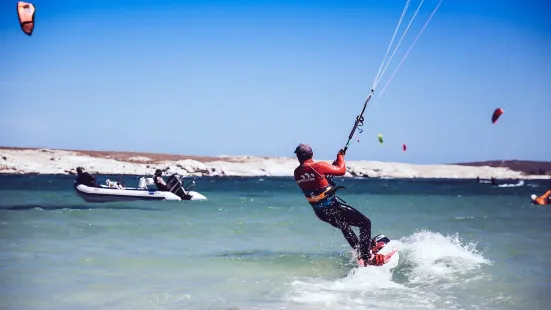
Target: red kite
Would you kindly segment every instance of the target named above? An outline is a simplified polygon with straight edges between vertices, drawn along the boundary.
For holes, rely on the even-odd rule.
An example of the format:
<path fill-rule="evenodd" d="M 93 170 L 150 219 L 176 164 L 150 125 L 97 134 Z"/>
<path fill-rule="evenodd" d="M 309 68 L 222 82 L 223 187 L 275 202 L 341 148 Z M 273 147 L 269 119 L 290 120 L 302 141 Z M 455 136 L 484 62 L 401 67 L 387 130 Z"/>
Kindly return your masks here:
<path fill-rule="evenodd" d="M 34 28 L 35 16 L 35 8 L 33 4 L 21 1 L 19 1 L 17 5 L 17 11 L 20 25 L 23 32 L 29 36 L 31 36 L 33 32 Z"/>
<path fill-rule="evenodd" d="M 504 112 L 501 108 L 497 108 L 494 112 L 492 116 L 492 123 L 495 124 L 499 118 Z"/>

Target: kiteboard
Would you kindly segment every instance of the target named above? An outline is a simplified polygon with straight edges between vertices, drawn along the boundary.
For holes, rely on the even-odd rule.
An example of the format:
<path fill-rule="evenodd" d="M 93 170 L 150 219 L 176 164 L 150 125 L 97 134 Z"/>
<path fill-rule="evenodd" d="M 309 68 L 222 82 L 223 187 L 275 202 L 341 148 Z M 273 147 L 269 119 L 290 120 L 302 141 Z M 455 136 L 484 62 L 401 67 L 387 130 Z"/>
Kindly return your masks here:
<path fill-rule="evenodd" d="M 371 242 L 374 254 L 378 255 L 382 255 L 382 260 L 377 263 L 373 262 L 371 264 L 367 264 L 367 266 L 384 266 L 387 268 L 393 268 L 397 266 L 399 259 L 399 255 L 397 246 L 396 242 L 392 242 L 389 238 L 382 234 L 379 234 L 373 238 Z M 366 266 L 363 260 L 358 260 L 358 264 L 362 267 Z"/>

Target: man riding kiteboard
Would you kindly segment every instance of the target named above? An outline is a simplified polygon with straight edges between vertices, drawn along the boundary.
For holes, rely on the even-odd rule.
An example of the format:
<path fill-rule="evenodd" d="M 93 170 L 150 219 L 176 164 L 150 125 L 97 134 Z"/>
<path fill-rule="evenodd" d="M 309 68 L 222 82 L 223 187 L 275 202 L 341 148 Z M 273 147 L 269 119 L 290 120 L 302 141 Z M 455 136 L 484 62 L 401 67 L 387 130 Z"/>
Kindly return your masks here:
<path fill-rule="evenodd" d="M 342 148 L 338 153 L 336 159 L 331 166 L 325 162 L 313 162 L 313 152 L 310 146 L 305 144 L 300 144 L 295 150 L 296 156 L 300 164 L 294 171 L 294 177 L 297 184 L 314 210 L 314 212 L 319 219 L 341 230 L 345 238 L 352 248 L 358 252 L 358 261 L 361 266 L 372 265 L 381 265 L 385 263 L 385 256 L 380 254 L 376 254 L 382 245 L 378 245 L 372 244 L 371 237 L 371 223 L 370 219 L 357 210 L 344 202 L 334 194 L 341 186 L 337 186 L 330 179 L 331 176 L 343 176 L 346 172 L 346 167 L 344 159 L 346 151 Z M 351 226 L 360 227 L 360 238 L 358 239 Z"/>

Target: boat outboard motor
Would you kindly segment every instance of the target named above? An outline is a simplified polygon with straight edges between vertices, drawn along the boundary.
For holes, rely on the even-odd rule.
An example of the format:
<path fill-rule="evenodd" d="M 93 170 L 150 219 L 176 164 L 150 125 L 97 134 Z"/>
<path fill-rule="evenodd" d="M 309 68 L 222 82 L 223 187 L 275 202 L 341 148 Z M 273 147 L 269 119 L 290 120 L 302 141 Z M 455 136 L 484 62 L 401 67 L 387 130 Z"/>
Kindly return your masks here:
<path fill-rule="evenodd" d="M 182 188 L 182 184 L 180 180 L 177 178 L 176 174 L 170 175 L 167 181 L 167 187 L 169 191 L 180 197 L 180 198 L 184 200 L 188 200 L 191 199 L 191 195 L 190 195 Z"/>

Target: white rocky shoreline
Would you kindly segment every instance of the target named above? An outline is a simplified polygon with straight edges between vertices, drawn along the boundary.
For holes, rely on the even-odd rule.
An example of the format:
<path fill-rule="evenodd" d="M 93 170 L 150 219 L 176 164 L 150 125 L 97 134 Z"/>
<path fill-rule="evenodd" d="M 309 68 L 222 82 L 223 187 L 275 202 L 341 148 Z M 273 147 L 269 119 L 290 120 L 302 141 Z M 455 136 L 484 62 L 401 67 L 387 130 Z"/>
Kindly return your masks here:
<path fill-rule="evenodd" d="M 146 156 L 134 156 L 129 152 L 120 152 L 115 154 L 127 155 L 126 160 L 114 159 L 110 156 L 100 155 L 91 156 L 82 151 L 73 151 L 49 149 L 27 149 L 1 148 L 0 153 L 0 174 L 75 174 L 75 170 L 79 165 L 92 174 L 111 175 L 152 175 L 157 168 L 163 170 L 165 175 L 175 173 L 185 176 L 238 176 L 247 177 L 292 176 L 297 164 L 296 158 L 284 157 L 236 156 L 204 157 L 196 157 L 199 159 L 153 160 Z M 347 172 L 344 177 L 401 178 L 437 178 L 464 179 L 489 178 L 494 177 L 500 179 L 541 179 L 549 176 L 529 175 L 506 168 L 463 166 L 465 165 L 418 165 L 402 163 L 370 161 L 347 161 Z M 331 164 L 333 160 L 325 160 Z"/>

